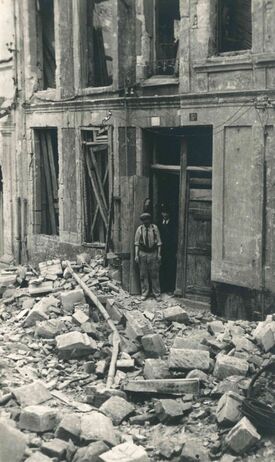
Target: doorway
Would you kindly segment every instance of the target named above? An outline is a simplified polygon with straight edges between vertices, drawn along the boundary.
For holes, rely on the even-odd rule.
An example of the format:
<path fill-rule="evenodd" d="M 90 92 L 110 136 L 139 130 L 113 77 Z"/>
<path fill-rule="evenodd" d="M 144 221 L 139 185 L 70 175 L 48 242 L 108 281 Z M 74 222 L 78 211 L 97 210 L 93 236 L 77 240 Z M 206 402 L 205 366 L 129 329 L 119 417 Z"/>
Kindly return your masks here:
<path fill-rule="evenodd" d="M 169 244 L 168 253 L 173 255 L 173 259 L 163 260 L 160 272 L 161 288 L 163 292 L 174 292 L 178 295 L 204 301 L 209 299 L 211 292 L 211 226 L 212 204 L 212 127 L 183 127 L 181 128 L 160 129 L 152 131 L 151 150 L 151 170 L 150 195 L 152 200 L 154 222 L 158 224 L 164 241 L 163 250 L 165 255 L 165 245 Z M 169 213 L 170 227 L 168 231 L 168 236 L 163 235 L 162 225 L 163 221 L 163 209 Z"/>
<path fill-rule="evenodd" d="M 1 257 L 4 253 L 4 226 L 3 207 L 3 183 L 2 170 L 0 166 L 0 255 Z"/>

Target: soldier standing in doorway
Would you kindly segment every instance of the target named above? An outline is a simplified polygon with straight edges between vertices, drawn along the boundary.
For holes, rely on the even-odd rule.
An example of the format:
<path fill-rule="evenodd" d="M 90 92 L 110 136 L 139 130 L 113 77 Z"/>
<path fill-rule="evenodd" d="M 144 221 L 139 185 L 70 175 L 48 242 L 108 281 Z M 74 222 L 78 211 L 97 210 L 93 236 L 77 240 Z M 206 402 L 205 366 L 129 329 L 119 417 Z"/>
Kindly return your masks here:
<path fill-rule="evenodd" d="M 144 300 L 149 297 L 151 287 L 152 295 L 156 298 L 157 302 L 161 300 L 160 293 L 159 270 L 159 267 L 161 259 L 161 247 L 162 243 L 160 238 L 160 234 L 157 225 L 153 224 L 151 214 L 147 212 L 143 212 L 140 217 L 142 224 L 137 229 L 135 236 L 135 261 L 139 264 L 142 299 Z"/>

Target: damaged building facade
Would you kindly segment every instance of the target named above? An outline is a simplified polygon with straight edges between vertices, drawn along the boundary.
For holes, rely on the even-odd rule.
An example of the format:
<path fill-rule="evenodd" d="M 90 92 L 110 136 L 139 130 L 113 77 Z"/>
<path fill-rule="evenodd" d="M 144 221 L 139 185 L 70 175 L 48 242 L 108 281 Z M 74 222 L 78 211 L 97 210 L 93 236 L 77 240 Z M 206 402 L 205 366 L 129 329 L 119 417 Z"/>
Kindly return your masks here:
<path fill-rule="evenodd" d="M 120 270 L 123 287 L 134 294 L 139 292 L 133 245 L 134 233 L 146 198 L 151 198 L 154 220 L 158 220 L 161 202 L 169 205 L 177 235 L 177 266 L 175 274 L 175 293 L 180 296 L 202 300 L 216 299 L 217 310 L 231 317 L 248 316 L 254 311 L 270 311 L 275 291 L 275 127 L 275 4 L 268 0 L 100 0 L 24 0 L 15 2 L 16 55 L 17 84 L 15 149 L 11 154 L 16 160 L 15 178 L 16 190 L 12 200 L 13 212 L 12 251 L 22 261 L 43 259 L 58 255 L 70 256 L 81 250 L 111 252 L 117 256 L 115 262 Z"/>

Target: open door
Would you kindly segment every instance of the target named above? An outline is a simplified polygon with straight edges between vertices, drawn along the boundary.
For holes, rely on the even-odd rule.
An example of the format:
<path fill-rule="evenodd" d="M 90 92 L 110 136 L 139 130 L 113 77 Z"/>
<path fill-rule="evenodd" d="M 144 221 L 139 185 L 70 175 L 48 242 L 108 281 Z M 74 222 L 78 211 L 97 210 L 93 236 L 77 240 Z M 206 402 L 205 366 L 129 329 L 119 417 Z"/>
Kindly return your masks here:
<path fill-rule="evenodd" d="M 260 290 L 262 277 L 262 222 L 263 190 L 264 186 L 262 152 L 259 141 L 262 137 L 262 131 L 260 127 L 242 126 L 228 126 L 216 140 L 214 158 L 213 189 L 213 215 L 212 238 L 212 267 L 211 276 L 213 281 L 231 284 Z"/>

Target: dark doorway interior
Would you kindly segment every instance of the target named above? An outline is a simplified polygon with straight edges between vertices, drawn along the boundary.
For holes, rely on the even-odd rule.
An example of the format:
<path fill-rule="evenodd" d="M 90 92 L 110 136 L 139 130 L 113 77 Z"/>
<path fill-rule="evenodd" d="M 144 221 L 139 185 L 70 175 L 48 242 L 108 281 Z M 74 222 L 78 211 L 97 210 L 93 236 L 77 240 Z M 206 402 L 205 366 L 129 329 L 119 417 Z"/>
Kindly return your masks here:
<path fill-rule="evenodd" d="M 211 288 L 211 222 L 212 200 L 212 127 L 184 127 L 178 128 L 160 129 L 152 131 L 150 135 L 151 157 L 151 170 L 150 195 L 152 200 L 154 221 L 159 226 L 163 241 L 163 256 L 160 271 L 161 288 L 163 292 L 174 292 L 176 285 L 182 295 L 199 299 L 210 296 Z M 169 227 L 164 227 L 166 215 L 162 213 L 168 211 Z"/>

